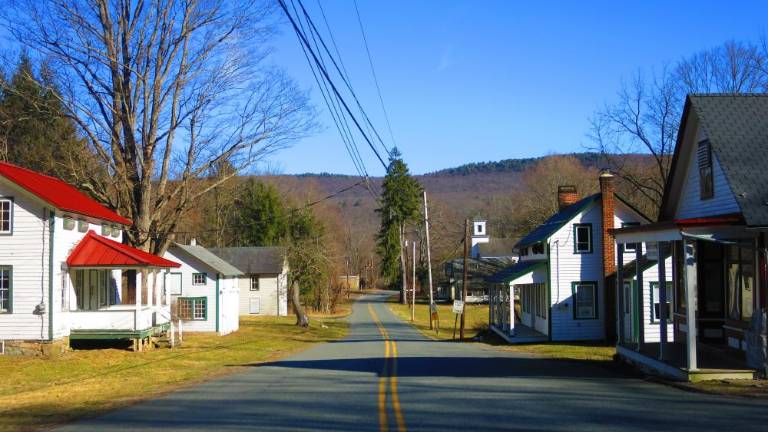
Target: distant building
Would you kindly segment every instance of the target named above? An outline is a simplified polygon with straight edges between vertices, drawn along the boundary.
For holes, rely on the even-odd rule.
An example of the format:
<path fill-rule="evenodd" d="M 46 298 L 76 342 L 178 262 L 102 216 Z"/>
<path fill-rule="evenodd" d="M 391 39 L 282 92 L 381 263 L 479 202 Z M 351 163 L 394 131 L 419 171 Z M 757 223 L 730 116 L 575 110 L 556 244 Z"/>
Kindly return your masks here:
<path fill-rule="evenodd" d="M 284 248 L 278 247 L 228 247 L 224 248 L 210 248 L 211 252 L 227 261 L 243 273 L 245 277 L 241 278 L 239 288 L 240 296 L 239 303 L 240 315 L 261 315 L 284 316 L 288 314 L 288 282 L 289 268 Z"/>

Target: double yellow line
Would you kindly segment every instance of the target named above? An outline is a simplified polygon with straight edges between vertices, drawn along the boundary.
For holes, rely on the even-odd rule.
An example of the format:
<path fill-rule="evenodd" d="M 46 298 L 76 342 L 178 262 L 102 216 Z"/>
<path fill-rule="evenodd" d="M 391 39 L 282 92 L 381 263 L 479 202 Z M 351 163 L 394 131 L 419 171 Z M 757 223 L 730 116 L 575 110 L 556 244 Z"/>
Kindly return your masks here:
<path fill-rule="evenodd" d="M 373 320 L 384 339 L 385 345 L 385 360 L 383 368 L 378 384 L 378 404 L 379 428 L 381 432 L 389 432 L 387 406 L 387 384 L 389 384 L 393 409 L 397 425 L 397 431 L 402 432 L 408 431 L 407 430 L 402 412 L 397 389 L 397 345 L 395 341 L 390 339 L 388 332 L 379 319 L 373 307 L 369 303 L 368 308 Z"/>

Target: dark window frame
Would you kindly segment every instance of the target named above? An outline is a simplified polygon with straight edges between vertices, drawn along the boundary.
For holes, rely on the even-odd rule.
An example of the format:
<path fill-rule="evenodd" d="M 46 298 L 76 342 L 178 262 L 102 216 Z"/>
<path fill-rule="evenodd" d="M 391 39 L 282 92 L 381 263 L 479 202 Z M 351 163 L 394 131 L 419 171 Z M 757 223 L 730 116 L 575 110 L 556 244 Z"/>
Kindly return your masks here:
<path fill-rule="evenodd" d="M 586 320 L 595 320 L 599 319 L 598 285 L 598 281 L 575 281 L 571 283 L 572 289 L 573 319 L 581 321 Z M 593 297 L 592 301 L 593 305 L 593 316 L 589 317 L 578 317 L 578 286 L 588 286 L 593 288 Z"/>
<path fill-rule="evenodd" d="M 715 194 L 714 187 L 714 164 L 711 146 L 709 140 L 704 140 L 697 143 L 696 155 L 699 174 L 699 184 L 700 200 L 708 200 L 714 198 Z M 703 156 L 702 152 L 707 152 Z"/>
<path fill-rule="evenodd" d="M 576 224 L 573 224 L 573 228 L 574 254 L 589 254 L 593 253 L 594 249 L 594 235 L 593 227 L 592 223 L 580 223 Z M 578 233 L 580 228 L 588 228 L 589 242 L 589 250 L 579 250 L 579 242 L 580 244 Z"/>
<path fill-rule="evenodd" d="M 649 281 L 649 304 L 650 324 L 660 325 L 660 317 L 657 318 L 656 313 L 656 299 L 654 295 L 654 290 L 660 289 L 660 285 L 659 281 Z M 668 312 L 667 317 L 668 323 L 672 323 L 671 316 L 673 312 L 672 303 L 670 296 L 671 292 L 670 287 L 674 286 L 672 280 L 666 280 L 666 292 L 667 295 L 666 304 L 670 305 L 666 308 Z"/>
<path fill-rule="evenodd" d="M 255 275 L 250 275 L 250 282 L 249 287 L 250 291 L 256 292 L 260 291 L 260 277 L 261 276 L 253 274 Z M 254 279 L 256 283 L 254 289 Z"/>
<path fill-rule="evenodd" d="M 3 311 L 2 306 L 3 308 L 2 302 L 0 302 L 0 315 L 5 314 L 13 314 L 13 266 L 7 265 L 0 265 L 0 271 L 8 273 L 8 284 L 7 291 L 7 296 L 6 300 L 8 305 Z"/>
<path fill-rule="evenodd" d="M 179 302 L 178 310 L 180 319 L 187 321 L 207 321 L 208 317 L 207 302 L 207 297 L 203 296 L 199 296 L 195 297 L 180 297 L 176 300 Z M 203 304 L 203 318 L 198 318 L 195 316 L 195 312 L 197 309 L 198 302 Z M 183 308 L 181 304 L 185 302 L 189 302 L 189 309 L 190 315 L 182 314 Z"/>
<path fill-rule="evenodd" d="M 192 285 L 195 286 L 203 286 L 207 285 L 207 282 L 208 278 L 207 273 L 203 272 L 194 272 L 196 273 L 192 273 Z M 203 282 L 197 282 L 195 278 L 199 276 L 203 276 Z"/>
<path fill-rule="evenodd" d="M 0 225 L 0 236 L 8 236 L 13 235 L 14 227 L 14 218 L 15 198 L 8 196 L 0 197 L 0 203 L 8 202 L 9 208 L 8 212 L 9 216 L 8 226 L 10 228 L 6 231 L 1 230 L 2 227 Z"/>
<path fill-rule="evenodd" d="M 629 253 L 629 252 L 633 253 L 637 251 L 637 243 L 628 243 L 624 245 L 624 251 L 625 253 Z M 622 222 L 621 224 L 621 228 L 631 227 L 635 226 L 639 226 L 641 224 L 638 222 Z"/>

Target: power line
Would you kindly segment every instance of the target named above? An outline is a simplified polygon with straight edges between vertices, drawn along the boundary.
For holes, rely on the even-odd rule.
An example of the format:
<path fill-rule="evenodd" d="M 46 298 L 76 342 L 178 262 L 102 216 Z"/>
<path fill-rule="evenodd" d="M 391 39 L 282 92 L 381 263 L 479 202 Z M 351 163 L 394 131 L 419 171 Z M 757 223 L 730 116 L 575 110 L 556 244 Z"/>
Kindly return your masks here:
<path fill-rule="evenodd" d="M 397 146 L 392 129 L 390 119 L 384 103 L 380 86 L 377 77 L 374 66 L 365 31 L 362 21 L 357 2 L 357 0 L 354 0 L 354 5 L 358 21 L 365 47 L 371 71 L 377 91 L 382 110 L 384 114 L 390 136 L 394 147 Z"/>
<path fill-rule="evenodd" d="M 363 108 L 346 75 L 341 69 L 333 56 L 303 4 L 302 0 L 297 0 L 307 21 L 311 31 L 318 35 L 320 42 L 328 56 L 357 105 L 367 125 L 366 126 L 373 130 L 375 136 L 388 155 L 391 155 L 391 151 L 389 150 Z M 371 141 L 363 131 L 355 116 L 352 113 L 328 75 L 327 70 L 323 69 L 324 75 L 331 85 L 360 132 L 386 169 L 387 167 L 383 160 L 374 147 Z M 279 0 L 280 5 L 286 13 L 294 28 L 298 32 L 297 27 L 293 18 L 288 12 L 284 0 Z M 306 42 L 306 35 L 297 33 L 302 41 Z M 312 50 L 314 60 L 317 62 L 317 57 Z"/>

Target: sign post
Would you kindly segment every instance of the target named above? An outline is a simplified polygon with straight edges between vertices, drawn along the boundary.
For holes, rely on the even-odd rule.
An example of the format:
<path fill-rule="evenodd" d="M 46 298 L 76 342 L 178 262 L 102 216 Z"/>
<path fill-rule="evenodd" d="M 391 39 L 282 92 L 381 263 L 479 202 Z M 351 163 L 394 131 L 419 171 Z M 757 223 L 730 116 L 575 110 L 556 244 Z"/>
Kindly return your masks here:
<path fill-rule="evenodd" d="M 453 306 L 452 310 L 455 315 L 454 329 L 453 334 L 453 340 L 456 336 L 456 329 L 459 316 L 462 316 L 462 322 L 463 324 L 464 300 L 454 300 Z"/>

